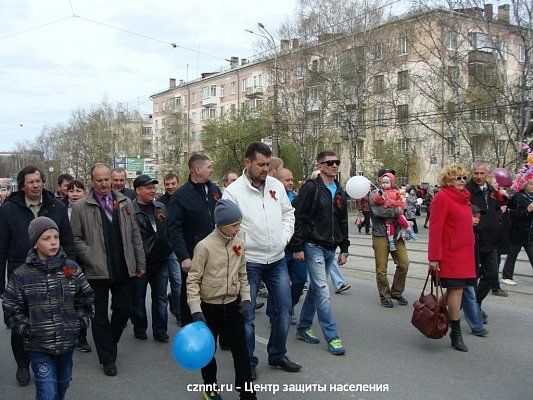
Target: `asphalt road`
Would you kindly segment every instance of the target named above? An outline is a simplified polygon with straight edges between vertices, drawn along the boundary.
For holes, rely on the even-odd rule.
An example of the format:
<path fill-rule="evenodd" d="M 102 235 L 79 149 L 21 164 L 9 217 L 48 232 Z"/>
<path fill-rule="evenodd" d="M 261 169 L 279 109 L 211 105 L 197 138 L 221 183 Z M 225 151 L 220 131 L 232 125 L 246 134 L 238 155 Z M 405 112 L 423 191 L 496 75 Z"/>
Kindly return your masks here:
<path fill-rule="evenodd" d="M 533 325 L 533 302 L 531 268 L 522 257 L 519 268 L 523 275 L 517 278 L 518 284 L 507 299 L 489 295 L 483 306 L 489 317 L 488 327 L 490 334 L 483 338 L 472 336 L 463 320 L 464 339 L 470 350 L 466 354 L 453 350 L 448 336 L 440 340 L 426 339 L 410 324 L 412 301 L 418 297 L 425 268 L 423 235 L 418 243 L 409 243 L 410 255 L 413 260 L 405 294 L 411 304 L 387 309 L 380 306 L 375 285 L 369 236 L 357 235 L 352 238 L 351 258 L 347 266 L 343 269 L 347 283 L 354 285 L 351 290 L 339 295 L 333 294 L 334 312 L 347 353 L 345 356 L 333 356 L 327 351 L 319 326 L 315 323 L 315 331 L 322 340 L 322 344 L 312 345 L 294 339 L 295 327 L 291 326 L 288 341 L 289 357 L 305 366 L 300 373 L 288 373 L 269 367 L 266 362 L 266 344 L 269 332 L 268 324 L 263 309 L 257 315 L 257 353 L 260 359 L 257 384 L 292 384 L 314 384 L 325 385 L 327 392 L 260 392 L 259 399 L 398 399 L 402 400 L 451 399 L 463 400 L 484 399 L 533 400 L 533 386 L 530 379 L 533 369 L 533 349 L 531 329 Z M 119 345 L 118 375 L 110 378 L 104 375 L 95 353 L 74 353 L 74 377 L 66 399 L 86 400 L 145 399 L 156 400 L 179 399 L 200 399 L 200 393 L 187 391 L 187 384 L 201 383 L 200 372 L 188 372 L 177 366 L 172 357 L 170 343 L 160 343 L 153 340 L 141 341 L 134 339 L 131 324 L 127 328 Z M 33 376 L 30 386 L 22 388 L 17 386 L 14 375 L 16 370 L 10 347 L 10 331 L 3 326 L 0 331 L 0 400 L 34 400 Z M 230 352 L 217 351 L 219 383 L 232 384 L 234 377 Z M 332 391 L 329 385 L 344 385 L 349 384 L 388 385 L 388 392 L 372 392 Z M 237 392 L 224 392 L 223 399 L 238 399 Z M 179 329 L 177 325 L 171 324 L 168 331 L 173 337 Z"/>

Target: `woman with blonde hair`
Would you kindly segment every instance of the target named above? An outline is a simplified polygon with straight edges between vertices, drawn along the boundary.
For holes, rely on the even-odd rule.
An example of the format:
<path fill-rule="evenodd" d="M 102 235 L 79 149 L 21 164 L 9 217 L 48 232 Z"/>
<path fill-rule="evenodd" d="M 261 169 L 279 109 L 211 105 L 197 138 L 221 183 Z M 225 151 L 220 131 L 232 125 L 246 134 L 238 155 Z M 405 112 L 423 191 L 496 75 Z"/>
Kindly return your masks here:
<path fill-rule="evenodd" d="M 476 280 L 475 261 L 475 240 L 472 222 L 472 212 L 470 204 L 470 192 L 464 188 L 467 181 L 467 170 L 461 165 L 449 165 L 443 169 L 440 179 L 441 190 L 436 194 L 431 204 L 431 209 L 429 229 L 428 257 L 430 270 L 434 272 L 439 271 L 442 287 L 447 289 L 443 299 L 448 305 L 449 322 L 451 327 L 450 337 L 452 346 L 458 351 L 469 351 L 463 341 L 460 324 L 460 310 L 463 288 L 474 285 Z"/>

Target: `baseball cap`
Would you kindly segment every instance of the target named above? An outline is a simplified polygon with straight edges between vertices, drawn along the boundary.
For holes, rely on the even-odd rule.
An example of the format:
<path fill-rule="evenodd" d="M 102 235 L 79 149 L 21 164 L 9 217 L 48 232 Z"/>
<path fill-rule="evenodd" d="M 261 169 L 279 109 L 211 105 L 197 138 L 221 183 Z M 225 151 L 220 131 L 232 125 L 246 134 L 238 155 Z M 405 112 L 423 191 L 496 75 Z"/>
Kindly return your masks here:
<path fill-rule="evenodd" d="M 145 186 L 154 183 L 152 184 L 156 184 L 160 183 L 156 179 L 152 178 L 147 175 L 143 174 L 136 177 L 133 183 L 134 189 L 141 186 Z"/>

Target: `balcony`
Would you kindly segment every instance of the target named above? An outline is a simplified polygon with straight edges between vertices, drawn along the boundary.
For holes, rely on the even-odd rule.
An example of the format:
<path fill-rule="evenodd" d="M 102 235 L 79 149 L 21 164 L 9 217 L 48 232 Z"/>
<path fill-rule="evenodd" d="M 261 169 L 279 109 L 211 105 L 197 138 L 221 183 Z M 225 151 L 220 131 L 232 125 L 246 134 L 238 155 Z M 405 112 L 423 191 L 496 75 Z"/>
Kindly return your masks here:
<path fill-rule="evenodd" d="M 263 94 L 263 87 L 261 86 L 257 86 L 255 87 L 251 87 L 247 88 L 246 93 L 246 97 L 249 98 L 257 98 L 262 96 Z"/>
<path fill-rule="evenodd" d="M 210 97 L 203 98 L 201 101 L 201 105 L 204 107 L 213 107 L 217 106 L 218 102 L 218 97 L 216 96 L 208 96 Z"/>

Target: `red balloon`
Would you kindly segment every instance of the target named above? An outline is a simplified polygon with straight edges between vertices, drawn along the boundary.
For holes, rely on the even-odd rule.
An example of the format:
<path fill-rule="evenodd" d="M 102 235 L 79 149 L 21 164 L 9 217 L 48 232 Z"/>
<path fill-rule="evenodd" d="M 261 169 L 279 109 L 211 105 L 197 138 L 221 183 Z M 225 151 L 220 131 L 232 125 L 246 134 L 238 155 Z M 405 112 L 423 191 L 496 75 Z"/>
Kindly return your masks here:
<path fill-rule="evenodd" d="M 493 175 L 497 182 L 500 187 L 510 187 L 512 184 L 512 178 L 509 172 L 504 168 L 495 168 L 493 172 Z"/>

